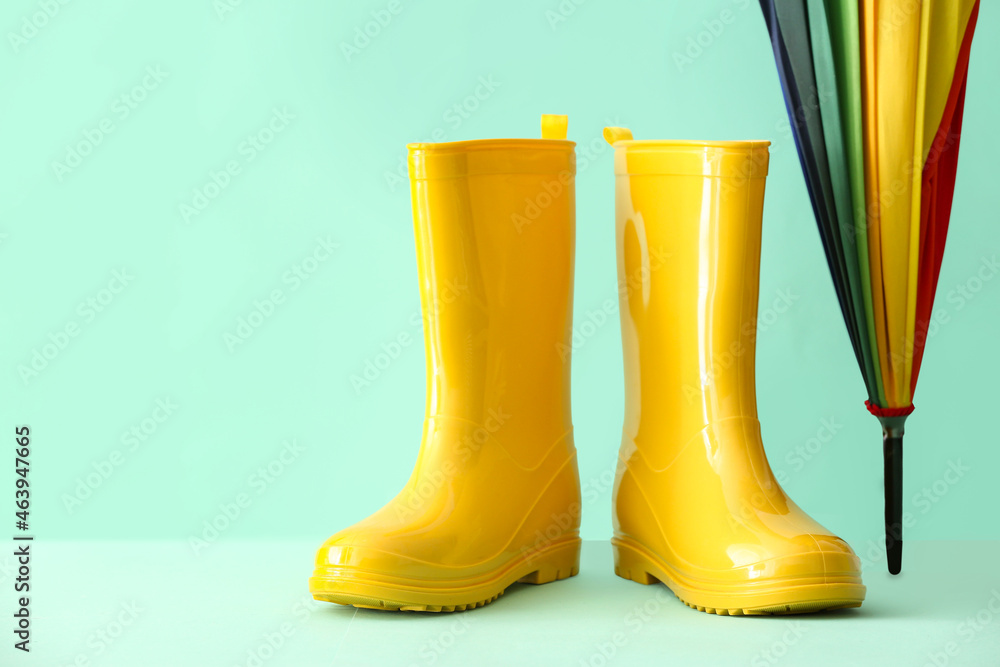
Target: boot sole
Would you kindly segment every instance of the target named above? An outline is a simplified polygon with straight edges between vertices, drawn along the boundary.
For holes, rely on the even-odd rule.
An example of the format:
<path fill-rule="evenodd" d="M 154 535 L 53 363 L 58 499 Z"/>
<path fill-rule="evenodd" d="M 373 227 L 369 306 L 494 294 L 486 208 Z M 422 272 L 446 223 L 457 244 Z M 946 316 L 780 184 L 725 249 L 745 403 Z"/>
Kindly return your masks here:
<path fill-rule="evenodd" d="M 337 575 L 318 570 L 310 580 L 310 591 L 315 599 L 353 607 L 394 611 L 443 612 L 464 611 L 484 606 L 496 600 L 514 583 L 543 584 L 572 577 L 578 574 L 581 542 L 579 538 L 550 545 L 534 553 L 525 555 L 486 575 L 470 580 L 423 581 L 403 584 L 381 580 L 361 573 L 345 573 L 342 568 Z"/>
<path fill-rule="evenodd" d="M 860 607 L 865 597 L 866 590 L 859 577 L 846 576 L 786 579 L 767 584 L 755 583 L 751 585 L 729 585 L 713 590 L 684 577 L 635 542 L 620 538 L 613 538 L 615 575 L 645 585 L 663 582 L 684 605 L 696 610 L 719 615 L 747 616 L 800 614 L 846 608 Z"/>

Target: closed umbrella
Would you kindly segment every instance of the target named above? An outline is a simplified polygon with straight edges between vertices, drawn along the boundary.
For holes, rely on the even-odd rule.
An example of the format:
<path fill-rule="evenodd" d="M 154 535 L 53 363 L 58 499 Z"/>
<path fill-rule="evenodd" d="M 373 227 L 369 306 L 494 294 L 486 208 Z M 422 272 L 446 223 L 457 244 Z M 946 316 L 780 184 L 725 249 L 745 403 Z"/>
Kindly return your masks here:
<path fill-rule="evenodd" d="M 888 568 L 893 575 L 901 570 L 902 538 L 902 442 L 905 418 L 913 411 L 912 399 L 920 369 L 948 227 L 954 187 L 971 43 L 980 0 L 760 0 L 808 191 L 842 314 L 868 392 L 867 407 L 882 423 L 885 472 L 885 522 Z"/>

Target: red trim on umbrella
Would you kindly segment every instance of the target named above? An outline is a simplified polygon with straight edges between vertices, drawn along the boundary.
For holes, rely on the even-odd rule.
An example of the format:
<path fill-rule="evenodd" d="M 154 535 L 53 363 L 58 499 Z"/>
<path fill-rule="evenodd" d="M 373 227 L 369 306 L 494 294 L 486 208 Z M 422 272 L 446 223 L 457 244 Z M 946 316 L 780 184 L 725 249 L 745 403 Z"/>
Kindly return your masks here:
<path fill-rule="evenodd" d="M 865 404 L 869 412 L 876 417 L 898 417 L 910 415 L 914 410 L 914 405 L 910 404 L 909 406 L 897 408 L 884 408 L 874 404 L 867 400 L 866 399 Z"/>

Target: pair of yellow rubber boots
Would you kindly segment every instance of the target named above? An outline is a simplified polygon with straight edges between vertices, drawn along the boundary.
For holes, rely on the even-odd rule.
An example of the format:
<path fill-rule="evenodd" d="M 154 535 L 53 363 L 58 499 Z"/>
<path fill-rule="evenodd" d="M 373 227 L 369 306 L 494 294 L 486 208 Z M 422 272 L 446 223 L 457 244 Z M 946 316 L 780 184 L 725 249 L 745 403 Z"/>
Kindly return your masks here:
<path fill-rule="evenodd" d="M 515 582 L 542 584 L 576 575 L 579 567 L 581 498 L 570 406 L 570 363 L 575 230 L 575 143 L 566 140 L 566 116 L 542 116 L 542 138 L 409 145 L 409 158 L 427 367 L 427 399 L 423 438 L 414 471 L 401 493 L 374 514 L 328 539 L 319 550 L 309 588 L 317 600 L 390 610 L 457 611 L 489 604 Z M 688 606 L 717 614 L 781 614 L 860 606 L 865 596 L 859 561 L 848 545 L 809 517 L 788 498 L 772 474 L 762 444 L 755 399 L 754 356 L 763 198 L 769 142 L 633 141 L 629 130 L 607 127 L 604 137 L 613 145 L 616 183 L 618 281 L 626 392 L 624 425 L 613 493 L 614 561 L 617 575 L 644 584 L 663 582 Z"/>

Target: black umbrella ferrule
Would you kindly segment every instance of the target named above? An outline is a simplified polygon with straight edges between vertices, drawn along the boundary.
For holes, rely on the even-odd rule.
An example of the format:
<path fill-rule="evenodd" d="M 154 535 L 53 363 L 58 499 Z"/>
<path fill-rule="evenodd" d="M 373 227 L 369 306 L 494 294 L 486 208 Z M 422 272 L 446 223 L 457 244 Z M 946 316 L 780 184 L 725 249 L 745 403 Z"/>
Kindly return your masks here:
<path fill-rule="evenodd" d="M 901 571 L 902 548 L 903 544 L 902 536 L 903 474 L 903 441 L 905 416 L 879 416 L 883 429 L 883 448 L 885 499 L 885 537 L 888 571 L 895 576 Z"/>

